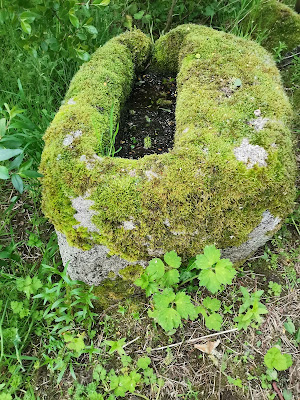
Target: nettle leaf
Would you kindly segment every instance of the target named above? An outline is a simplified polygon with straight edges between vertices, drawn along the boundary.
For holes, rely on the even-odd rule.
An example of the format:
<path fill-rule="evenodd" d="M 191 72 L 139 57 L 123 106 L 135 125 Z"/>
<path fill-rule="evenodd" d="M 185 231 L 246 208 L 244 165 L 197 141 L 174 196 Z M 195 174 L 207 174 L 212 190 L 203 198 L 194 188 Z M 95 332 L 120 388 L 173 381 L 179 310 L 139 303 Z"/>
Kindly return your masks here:
<path fill-rule="evenodd" d="M 175 302 L 177 312 L 180 314 L 181 318 L 195 320 L 198 316 L 198 314 L 197 307 L 195 307 L 191 300 L 191 297 L 183 292 L 178 292 L 176 295 L 174 302 Z"/>
<path fill-rule="evenodd" d="M 167 287 L 173 286 L 174 285 L 178 283 L 180 279 L 179 271 L 177 269 L 174 269 L 167 271 L 163 276 L 159 282 L 162 286 Z"/>
<path fill-rule="evenodd" d="M 282 354 L 278 348 L 276 347 L 272 347 L 274 348 L 269 349 L 264 358 L 265 365 L 270 369 L 274 368 L 278 370 L 278 371 L 282 371 L 288 369 L 292 364 L 292 358 L 290 354 Z"/>
<path fill-rule="evenodd" d="M 164 256 L 164 260 L 167 264 L 173 268 L 179 268 L 181 264 L 181 257 L 179 257 L 175 251 L 169 251 L 171 252 L 167 252 Z"/>
<path fill-rule="evenodd" d="M 204 307 L 212 311 L 218 311 L 220 309 L 221 303 L 218 299 L 209 297 L 206 297 L 203 301 L 202 303 Z"/>
<path fill-rule="evenodd" d="M 175 309 L 171 308 L 162 308 L 152 311 L 148 311 L 148 315 L 156 320 L 159 325 L 166 331 L 170 331 L 175 328 L 178 328 L 181 322 L 181 318 L 179 314 Z"/>
<path fill-rule="evenodd" d="M 147 268 L 146 267 L 146 272 L 147 272 L 149 276 L 151 281 L 157 280 L 161 278 L 162 278 L 165 272 L 165 268 L 164 264 L 161 259 L 155 258 L 150 261 Z"/>
<path fill-rule="evenodd" d="M 223 321 L 223 319 L 221 315 L 216 313 L 213 313 L 207 317 L 205 317 L 205 324 L 208 329 L 213 330 L 219 331 L 221 328 Z"/>

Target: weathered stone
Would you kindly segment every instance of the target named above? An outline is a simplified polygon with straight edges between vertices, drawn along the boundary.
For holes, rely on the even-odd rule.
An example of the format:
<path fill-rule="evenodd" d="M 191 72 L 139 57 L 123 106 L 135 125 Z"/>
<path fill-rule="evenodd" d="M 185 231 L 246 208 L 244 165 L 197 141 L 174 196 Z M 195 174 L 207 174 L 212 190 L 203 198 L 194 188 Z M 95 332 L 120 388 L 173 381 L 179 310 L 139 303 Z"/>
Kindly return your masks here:
<path fill-rule="evenodd" d="M 42 158 L 43 208 L 58 232 L 60 248 L 64 264 L 68 263 L 68 271 L 72 278 L 83 280 L 89 284 L 98 284 L 112 272 L 117 273 L 125 267 L 136 264 L 143 264 L 152 257 L 159 257 L 168 251 L 174 250 L 185 259 L 200 254 L 205 246 L 213 243 L 238 265 L 268 240 L 292 208 L 294 200 L 295 161 L 289 127 L 292 114 L 291 107 L 282 87 L 279 72 L 266 50 L 255 43 L 202 26 L 185 25 L 176 28 L 158 40 L 152 52 L 150 40 L 139 31 L 133 30 L 111 40 L 94 54 L 89 62 L 83 65 L 73 79 L 64 102 L 44 137 L 46 145 Z M 136 74 L 146 66 L 152 53 L 152 68 L 159 73 L 172 73 L 177 76 L 176 124 L 174 147 L 167 153 L 150 155 L 136 160 L 108 157 L 96 151 L 108 145 L 110 117 L 113 103 L 113 126 L 117 126 L 122 108 L 129 95 Z"/>

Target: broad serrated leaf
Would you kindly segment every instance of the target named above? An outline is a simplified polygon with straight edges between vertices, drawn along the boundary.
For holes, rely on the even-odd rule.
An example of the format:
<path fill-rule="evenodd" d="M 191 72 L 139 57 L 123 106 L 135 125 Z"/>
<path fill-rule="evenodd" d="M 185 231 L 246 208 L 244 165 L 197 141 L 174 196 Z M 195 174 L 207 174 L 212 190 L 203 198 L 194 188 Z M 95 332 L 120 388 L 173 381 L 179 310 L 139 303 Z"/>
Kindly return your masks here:
<path fill-rule="evenodd" d="M 278 348 L 274 347 L 270 349 L 269 349 L 264 358 L 265 365 L 270 369 L 274 368 L 278 370 L 278 371 L 282 371 L 288 369 L 292 364 L 292 358 L 290 354 L 282 354 Z"/>
<path fill-rule="evenodd" d="M 205 324 L 208 329 L 213 330 L 219 331 L 221 328 L 223 321 L 222 316 L 216 313 L 212 313 L 212 314 L 205 318 Z"/>
<path fill-rule="evenodd" d="M 177 292 L 176 296 L 174 301 L 176 305 L 176 309 L 179 314 L 180 314 L 181 318 L 195 320 L 198 316 L 197 307 L 195 307 L 191 300 L 191 297 L 183 292 Z"/>
<path fill-rule="evenodd" d="M 157 309 L 163 308 L 167 308 L 171 302 L 173 302 L 175 298 L 175 294 L 172 288 L 167 288 L 161 293 L 157 293 L 153 296 L 153 300 L 154 304 Z"/>
<path fill-rule="evenodd" d="M 178 283 L 179 281 L 179 272 L 177 269 L 173 269 L 168 271 L 163 275 L 163 276 L 159 282 L 163 287 L 169 287 L 174 285 Z"/>
<path fill-rule="evenodd" d="M 167 264 L 173 268 L 179 268 L 181 264 L 181 257 L 179 257 L 175 251 L 169 251 L 171 252 L 167 252 L 164 256 L 164 260 Z"/>
<path fill-rule="evenodd" d="M 228 260 L 224 259 L 218 261 L 215 267 L 215 270 L 216 276 L 219 282 L 223 284 L 231 284 L 233 279 L 236 274 L 236 270 L 232 267 L 232 263 Z"/>
<path fill-rule="evenodd" d="M 175 309 L 171 308 L 161 308 L 161 309 L 148 312 L 148 315 L 156 320 L 156 321 L 164 330 L 168 332 L 175 328 L 178 328 L 181 322 L 181 318 L 179 314 Z"/>
<path fill-rule="evenodd" d="M 165 267 L 163 261 L 157 258 L 150 260 L 148 267 L 146 268 L 146 272 L 147 272 L 149 276 L 151 281 L 161 279 L 165 272 Z"/>
<path fill-rule="evenodd" d="M 221 303 L 218 299 L 209 297 L 207 297 L 202 301 L 203 306 L 211 311 L 218 311 L 220 309 Z"/>
<path fill-rule="evenodd" d="M 216 274 L 210 269 L 203 269 L 198 276 L 200 286 L 204 286 L 213 294 L 220 290 L 221 286 L 221 285 L 218 280 L 217 281 Z"/>
<path fill-rule="evenodd" d="M 142 369 L 146 369 L 149 365 L 151 363 L 151 359 L 148 357 L 142 357 L 138 359 L 137 363 L 137 367 Z"/>

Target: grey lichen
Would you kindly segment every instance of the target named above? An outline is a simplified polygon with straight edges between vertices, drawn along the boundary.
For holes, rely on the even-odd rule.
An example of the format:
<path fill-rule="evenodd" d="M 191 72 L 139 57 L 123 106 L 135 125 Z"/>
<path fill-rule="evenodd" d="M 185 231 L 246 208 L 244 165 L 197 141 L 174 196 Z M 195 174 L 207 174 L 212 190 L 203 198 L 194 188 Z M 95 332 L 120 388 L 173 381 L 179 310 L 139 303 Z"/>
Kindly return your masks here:
<path fill-rule="evenodd" d="M 99 234 L 99 230 L 96 226 L 92 221 L 92 217 L 97 214 L 97 212 L 89 208 L 94 205 L 94 201 L 87 198 L 90 196 L 90 192 L 86 192 L 84 196 L 79 196 L 75 198 L 71 199 L 72 205 L 73 208 L 77 211 L 74 215 L 74 217 L 79 223 L 78 225 L 74 225 L 73 228 L 77 229 L 78 227 L 82 227 L 86 228 L 90 232 L 98 232 Z"/>
<path fill-rule="evenodd" d="M 233 150 L 236 158 L 237 160 L 242 162 L 246 165 L 247 169 L 253 168 L 254 164 L 258 164 L 258 166 L 263 167 L 267 166 L 266 160 L 268 156 L 268 152 L 263 148 L 261 146 L 255 145 L 250 144 L 248 139 L 244 138 L 242 141 L 241 145 Z"/>

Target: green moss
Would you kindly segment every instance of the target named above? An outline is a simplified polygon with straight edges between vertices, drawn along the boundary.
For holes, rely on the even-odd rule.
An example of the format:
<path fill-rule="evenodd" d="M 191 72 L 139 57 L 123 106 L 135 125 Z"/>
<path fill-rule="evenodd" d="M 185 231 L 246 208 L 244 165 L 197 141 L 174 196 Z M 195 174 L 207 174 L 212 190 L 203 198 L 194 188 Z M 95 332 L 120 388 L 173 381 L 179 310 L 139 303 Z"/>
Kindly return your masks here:
<path fill-rule="evenodd" d="M 253 29 L 252 36 L 255 38 L 261 34 L 261 32 L 265 32 L 265 38 L 261 44 L 270 51 L 272 51 L 280 45 L 280 42 L 286 44 L 286 51 L 291 51 L 300 44 L 300 16 L 291 8 L 284 4 L 283 4 L 276 0 L 263 1 L 261 8 L 255 9 L 255 12 L 250 14 L 242 23 L 244 27 L 249 26 L 249 21 Z"/>
<path fill-rule="evenodd" d="M 143 273 L 144 269 L 141 265 L 137 264 L 135 265 L 130 265 L 126 267 L 119 271 L 119 273 L 125 280 L 133 282 L 140 277 L 141 274 Z"/>
<path fill-rule="evenodd" d="M 133 296 L 134 290 L 133 285 L 129 282 L 119 277 L 114 280 L 110 279 L 104 280 L 100 285 L 94 288 L 93 293 L 97 296 L 96 307 L 101 307 L 102 309 L 106 309 L 110 306 L 117 303 L 118 304 L 128 299 Z"/>
<path fill-rule="evenodd" d="M 64 104 L 59 111 L 45 136 L 46 147 L 42 159 L 41 170 L 43 174 L 43 209 L 58 230 L 64 233 L 71 244 L 86 249 L 94 243 L 106 245 L 112 253 L 133 261 L 151 258 L 158 251 L 162 253 L 175 249 L 184 259 L 199 254 L 206 244 L 214 243 L 221 248 L 237 246 L 245 242 L 249 234 L 261 221 L 263 212 L 267 210 L 282 219 L 292 210 L 294 198 L 295 163 L 290 132 L 292 109 L 283 90 L 279 73 L 269 53 L 258 44 L 201 26 L 185 25 L 171 31 L 156 42 L 154 49 L 153 68 L 159 72 L 172 72 L 177 74 L 176 130 L 174 147 L 169 153 L 146 156 L 137 160 L 105 157 L 93 158 L 107 137 L 109 112 L 114 101 L 114 124 L 118 122 L 120 110 L 130 91 L 134 76 L 134 66 L 142 67 L 142 59 L 146 63 L 151 51 L 149 39 L 138 30 L 116 37 L 97 51 L 90 62 L 84 65 L 73 79 Z M 237 160 L 234 151 L 246 137 L 252 145 L 262 146 L 268 153 L 267 166 L 249 168 L 242 162 Z M 96 225 L 98 232 L 88 232 L 87 228 L 73 229 L 77 222 L 71 200 L 79 196 L 85 196 L 94 202 L 92 222 Z M 266 120 L 265 128 L 257 131 L 251 123 L 257 109 Z M 78 130 L 83 133 L 69 145 L 64 147 L 63 142 L 67 135 Z M 91 166 L 81 159 L 84 154 Z M 72 98 L 77 104 L 67 104 Z M 234 85 L 238 79 L 242 85 Z"/>

